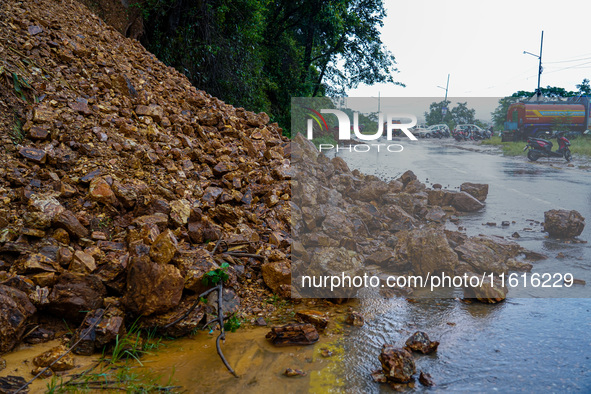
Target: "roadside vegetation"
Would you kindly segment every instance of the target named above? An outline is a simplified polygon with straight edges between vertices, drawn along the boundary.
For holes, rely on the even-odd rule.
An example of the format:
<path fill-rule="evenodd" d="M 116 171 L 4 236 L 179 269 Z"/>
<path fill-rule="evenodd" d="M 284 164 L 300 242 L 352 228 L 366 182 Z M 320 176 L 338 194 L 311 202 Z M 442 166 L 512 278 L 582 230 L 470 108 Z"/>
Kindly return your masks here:
<path fill-rule="evenodd" d="M 360 84 L 389 83 L 403 85 L 394 79 L 397 71 L 395 58 L 381 42 L 380 32 L 386 13 L 383 0 L 368 0 L 364 1 L 342 0 L 323 2 L 315 0 L 282 0 L 273 2 L 249 0 L 205 0 L 201 1 L 148 0 L 130 3 L 141 11 L 145 32 L 141 39 L 144 46 L 166 64 L 185 74 L 195 86 L 237 107 L 241 106 L 257 112 L 264 111 L 283 128 L 285 133 L 289 133 L 291 97 L 307 97 L 338 96 Z"/>
<path fill-rule="evenodd" d="M 481 145 L 490 145 L 501 146 L 504 155 L 509 156 L 519 156 L 524 154 L 523 149 L 526 143 L 524 141 L 514 142 L 501 142 L 501 136 L 494 136 L 490 139 L 481 141 Z M 582 155 L 591 157 L 591 135 L 584 135 L 576 138 L 570 138 L 571 145 L 570 149 L 573 155 Z M 556 141 L 553 141 L 553 150 L 557 149 L 557 145 Z"/>
<path fill-rule="evenodd" d="M 81 393 L 101 391 L 114 392 L 142 393 L 157 392 L 180 392 L 180 387 L 172 384 L 174 372 L 170 375 L 166 384 L 160 384 L 163 380 L 161 376 L 152 373 L 137 367 L 143 367 L 140 357 L 158 350 L 163 344 L 160 338 L 156 336 L 154 331 L 142 331 L 135 325 L 122 337 L 118 337 L 110 352 L 104 352 L 102 357 L 89 368 L 82 372 L 71 376 L 53 376 L 47 384 L 47 393 Z"/>

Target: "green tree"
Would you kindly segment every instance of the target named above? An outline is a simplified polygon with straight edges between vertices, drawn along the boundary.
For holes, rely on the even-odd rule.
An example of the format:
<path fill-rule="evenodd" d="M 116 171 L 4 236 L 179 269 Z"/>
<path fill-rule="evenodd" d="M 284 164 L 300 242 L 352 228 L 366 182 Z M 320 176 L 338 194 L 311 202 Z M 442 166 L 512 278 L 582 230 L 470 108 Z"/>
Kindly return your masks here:
<path fill-rule="evenodd" d="M 452 118 L 455 125 L 462 124 L 473 124 L 475 120 L 475 110 L 467 107 L 467 102 L 461 103 L 458 102 L 457 105 L 451 111 Z"/>
<path fill-rule="evenodd" d="M 429 112 L 425 112 L 424 115 L 427 126 L 444 123 L 448 125 L 451 129 L 453 126 L 453 117 L 451 111 L 449 111 L 449 104 L 452 102 L 448 101 L 435 102 L 431 103 L 429 108 Z M 448 108 L 444 117 L 443 113 L 443 108 L 445 107 Z"/>
<path fill-rule="evenodd" d="M 298 96 L 310 97 L 339 94 L 362 83 L 371 84 L 382 82 L 400 84 L 393 79 L 397 71 L 394 57 L 384 46 L 380 38 L 379 29 L 383 24 L 385 12 L 382 0 L 280 0 L 272 1 L 250 0 L 140 0 L 138 6 L 143 10 L 146 32 L 142 39 L 143 44 L 163 61 L 187 75 L 194 85 L 231 104 L 257 111 L 265 111 L 284 128 L 289 128 L 289 121 L 291 97 Z"/>
<path fill-rule="evenodd" d="M 582 81 L 582 83 L 581 84 L 577 84 L 576 87 L 580 93 L 584 95 L 591 96 L 591 89 L 590 80 L 586 78 Z"/>

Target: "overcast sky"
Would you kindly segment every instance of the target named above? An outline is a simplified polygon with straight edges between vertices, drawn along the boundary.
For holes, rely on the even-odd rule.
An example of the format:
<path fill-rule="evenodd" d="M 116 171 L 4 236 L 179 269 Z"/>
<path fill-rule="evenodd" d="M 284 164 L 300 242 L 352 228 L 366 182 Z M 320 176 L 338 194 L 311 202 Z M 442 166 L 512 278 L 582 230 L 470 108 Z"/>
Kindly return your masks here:
<path fill-rule="evenodd" d="M 377 96 L 379 92 L 382 97 L 443 97 L 446 91 L 436 86 L 445 87 L 448 73 L 450 77 L 448 96 L 453 97 L 503 97 L 519 90 L 533 91 L 537 85 L 538 58 L 522 52 L 540 53 L 540 32 L 544 31 L 541 86 L 559 86 L 571 91 L 585 78 L 591 79 L 591 1 L 495 0 L 484 1 L 464 0 L 429 1 L 425 0 L 406 1 L 384 0 L 388 12 L 382 31 L 382 40 L 388 49 L 395 55 L 399 71 L 395 79 L 405 84 L 405 88 L 387 84 L 360 87 L 348 92 L 349 96 Z"/>

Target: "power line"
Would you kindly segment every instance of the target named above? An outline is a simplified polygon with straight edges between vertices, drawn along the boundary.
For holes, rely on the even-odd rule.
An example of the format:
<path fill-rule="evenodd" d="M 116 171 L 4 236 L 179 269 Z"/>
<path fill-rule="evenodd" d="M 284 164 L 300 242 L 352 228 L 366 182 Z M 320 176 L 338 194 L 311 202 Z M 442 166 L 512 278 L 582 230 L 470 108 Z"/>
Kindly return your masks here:
<path fill-rule="evenodd" d="M 579 66 L 582 66 L 587 64 L 591 64 L 591 61 L 587 62 L 571 66 L 562 68 L 560 69 L 551 71 L 546 73 L 547 74 L 549 74 L 574 68 L 579 68 Z"/>
<path fill-rule="evenodd" d="M 591 59 L 591 57 L 587 57 L 583 58 L 568 60 L 559 61 L 549 62 L 543 62 L 546 64 L 550 64 L 565 63 L 579 61 Z"/>

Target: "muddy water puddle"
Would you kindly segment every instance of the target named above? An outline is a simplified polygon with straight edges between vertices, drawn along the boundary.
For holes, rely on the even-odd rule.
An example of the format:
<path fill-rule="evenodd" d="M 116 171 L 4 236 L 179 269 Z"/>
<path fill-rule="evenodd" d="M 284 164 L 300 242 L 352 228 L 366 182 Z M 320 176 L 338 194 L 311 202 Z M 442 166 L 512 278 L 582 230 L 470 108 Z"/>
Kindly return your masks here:
<path fill-rule="evenodd" d="M 240 378 L 235 378 L 225 368 L 216 351 L 215 340 L 217 333 L 210 335 L 206 332 L 187 338 L 166 342 L 166 349 L 143 359 L 142 363 L 152 371 L 167 379 L 173 373 L 173 381 L 191 393 L 216 392 L 269 393 L 293 393 L 326 392 L 331 390 L 344 391 L 346 382 L 343 378 L 344 354 L 344 336 L 336 334 L 322 335 L 316 344 L 307 346 L 275 347 L 264 338 L 270 328 L 255 328 L 241 329 L 234 333 L 228 333 L 226 341 L 221 347 L 226 358 Z M 288 367 L 306 372 L 305 376 L 286 377 L 282 374 Z M 328 348 L 333 354 L 329 357 L 322 357 L 322 348 Z"/>

